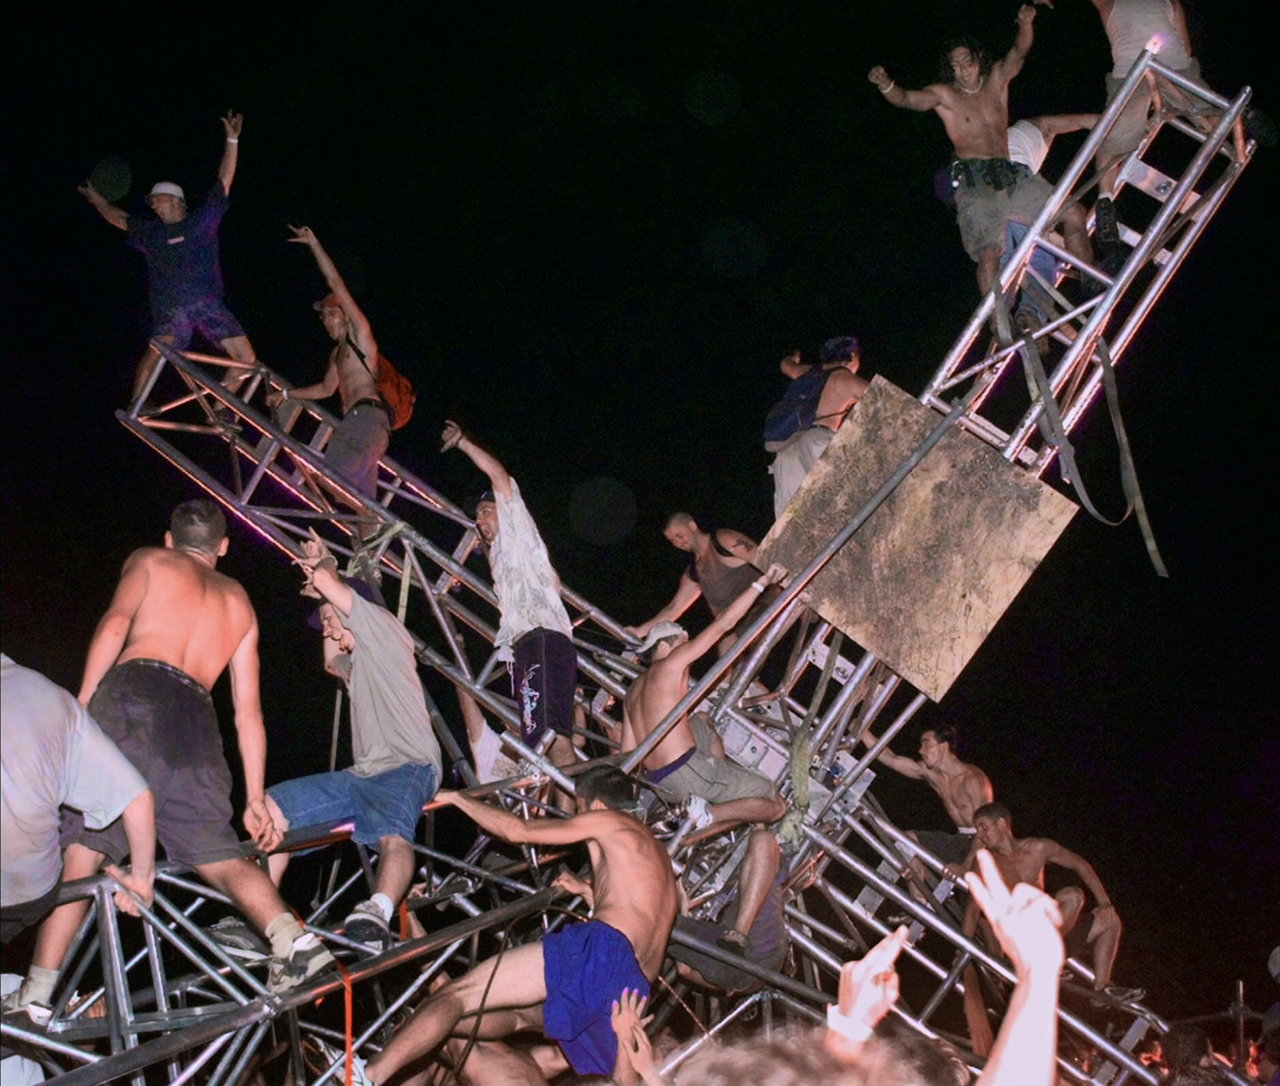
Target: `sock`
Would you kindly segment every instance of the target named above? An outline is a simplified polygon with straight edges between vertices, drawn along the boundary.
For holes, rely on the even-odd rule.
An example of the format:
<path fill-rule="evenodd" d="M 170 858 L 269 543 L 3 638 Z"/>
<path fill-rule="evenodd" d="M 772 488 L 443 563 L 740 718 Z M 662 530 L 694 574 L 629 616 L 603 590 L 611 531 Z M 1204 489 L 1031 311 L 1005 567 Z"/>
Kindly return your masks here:
<path fill-rule="evenodd" d="M 371 903 L 376 904 L 382 913 L 383 917 L 389 922 L 394 910 L 394 904 L 388 896 L 379 892 L 373 894 L 369 900 Z"/>
<path fill-rule="evenodd" d="M 33 1002 L 49 1006 L 52 1001 L 52 994 L 60 971 L 31 965 L 20 990 L 19 999 L 20 1006 Z"/>
<path fill-rule="evenodd" d="M 282 912 L 267 925 L 265 933 L 271 944 L 273 956 L 286 960 L 289 956 L 295 940 L 301 937 L 304 933 L 294 916 L 288 912 Z"/>

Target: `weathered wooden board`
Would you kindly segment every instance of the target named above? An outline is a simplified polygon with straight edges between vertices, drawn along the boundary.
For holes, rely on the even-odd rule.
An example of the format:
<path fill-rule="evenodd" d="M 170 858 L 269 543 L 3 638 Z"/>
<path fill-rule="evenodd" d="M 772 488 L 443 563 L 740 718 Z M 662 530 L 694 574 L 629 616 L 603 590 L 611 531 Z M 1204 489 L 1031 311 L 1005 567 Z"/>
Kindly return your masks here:
<path fill-rule="evenodd" d="M 950 431 L 831 561 L 811 584 L 815 610 L 935 701 L 940 700 L 1077 511 L 1076 504 L 1004 459 L 988 445 L 956 428 Z M 761 545 L 759 566 L 778 561 L 794 571 L 801 570 L 854 515 L 939 422 L 941 416 L 878 376 Z"/>

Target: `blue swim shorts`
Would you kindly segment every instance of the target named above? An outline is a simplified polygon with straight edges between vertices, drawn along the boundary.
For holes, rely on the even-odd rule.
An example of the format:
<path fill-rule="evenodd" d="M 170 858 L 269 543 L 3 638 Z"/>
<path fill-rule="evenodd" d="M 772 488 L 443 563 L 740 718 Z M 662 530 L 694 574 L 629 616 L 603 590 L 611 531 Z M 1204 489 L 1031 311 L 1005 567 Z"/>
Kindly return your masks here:
<path fill-rule="evenodd" d="M 649 983 L 639 966 L 629 940 L 620 932 L 599 920 L 569 925 L 565 930 L 547 935 L 542 942 L 547 999 L 544 1008 L 544 1035 L 558 1043 L 578 1075 L 612 1075 L 617 1057 L 617 1042 L 611 1022 L 612 1002 L 621 998 L 624 989 L 639 991 L 644 997 L 650 993 Z"/>

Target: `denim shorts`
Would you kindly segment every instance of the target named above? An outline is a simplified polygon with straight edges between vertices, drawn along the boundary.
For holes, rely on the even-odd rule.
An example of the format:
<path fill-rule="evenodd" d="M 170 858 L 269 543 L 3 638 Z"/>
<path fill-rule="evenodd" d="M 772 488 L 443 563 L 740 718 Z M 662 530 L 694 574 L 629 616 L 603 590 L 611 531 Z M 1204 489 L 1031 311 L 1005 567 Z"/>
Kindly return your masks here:
<path fill-rule="evenodd" d="M 350 770 L 317 774 L 273 785 L 268 791 L 288 821 L 291 829 L 321 825 L 332 828 L 354 821 L 353 841 L 375 848 L 383 837 L 397 836 L 412 843 L 423 808 L 434 796 L 439 786 L 435 766 L 409 763 L 371 777 L 360 777 Z"/>

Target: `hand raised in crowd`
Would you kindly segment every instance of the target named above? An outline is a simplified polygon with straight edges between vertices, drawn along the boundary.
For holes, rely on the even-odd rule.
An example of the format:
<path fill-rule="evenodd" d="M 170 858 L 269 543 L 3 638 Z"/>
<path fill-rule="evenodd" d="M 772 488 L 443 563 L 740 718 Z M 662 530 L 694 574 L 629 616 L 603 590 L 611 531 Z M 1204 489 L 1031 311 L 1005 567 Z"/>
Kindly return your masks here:
<path fill-rule="evenodd" d="M 908 927 L 900 926 L 873 947 L 858 961 L 845 963 L 841 969 L 838 1003 L 829 1009 L 827 1044 L 835 1054 L 846 1059 L 852 1059 L 877 1025 L 895 1004 L 899 993 L 899 979 L 894 964 L 908 937 Z"/>
<path fill-rule="evenodd" d="M 653 1015 L 644 1016 L 648 997 L 641 996 L 637 990 L 624 989 L 621 998 L 612 1002 L 611 1023 L 618 1042 L 620 1063 L 624 1057 L 633 1074 L 630 1078 L 634 1082 L 637 1075 L 647 1083 L 662 1083 L 662 1078 L 656 1073 L 651 1044 L 644 1028 L 653 1020 Z"/>
<path fill-rule="evenodd" d="M 238 140 L 242 129 L 243 121 L 243 116 L 234 112 L 229 110 L 225 117 L 221 118 L 227 140 Z"/>
<path fill-rule="evenodd" d="M 441 453 L 446 452 L 456 447 L 465 435 L 459 424 L 452 420 L 447 420 L 441 436 Z"/>
<path fill-rule="evenodd" d="M 337 561 L 328 547 L 315 531 L 311 528 L 311 538 L 302 540 L 300 544 L 302 555 L 294 560 L 303 570 L 305 580 L 301 594 L 311 598 L 320 598 L 320 594 L 314 585 L 314 578 L 317 571 L 322 569 L 331 574 L 337 575 Z"/>
<path fill-rule="evenodd" d="M 299 228 L 289 224 L 288 228 L 293 232 L 293 236 L 285 240 L 290 243 L 299 243 L 314 246 L 318 244 L 318 240 L 311 228 L 306 226 Z"/>
<path fill-rule="evenodd" d="M 1056 900 L 1042 891 L 1026 883 L 1019 883 L 1010 891 L 990 853 L 984 849 L 977 852 L 978 873 L 970 872 L 966 877 L 972 896 L 989 920 L 1002 948 L 1013 963 L 1020 979 L 1033 974 L 1057 976 L 1065 959 L 1061 932 L 1062 916 Z"/>

